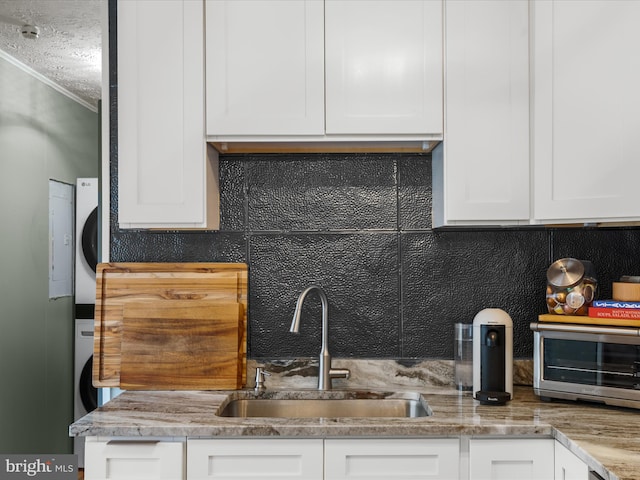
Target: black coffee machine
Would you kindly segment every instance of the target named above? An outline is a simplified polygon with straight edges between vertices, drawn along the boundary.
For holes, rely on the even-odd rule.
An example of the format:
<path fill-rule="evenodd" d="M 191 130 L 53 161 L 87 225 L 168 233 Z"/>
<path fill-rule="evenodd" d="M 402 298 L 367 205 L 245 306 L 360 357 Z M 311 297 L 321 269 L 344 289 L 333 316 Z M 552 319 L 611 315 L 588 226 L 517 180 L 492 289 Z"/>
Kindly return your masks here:
<path fill-rule="evenodd" d="M 475 317 L 473 323 L 473 397 L 484 405 L 503 405 L 513 397 L 513 322 L 509 315 L 501 309 L 491 308 L 480 311 Z"/>

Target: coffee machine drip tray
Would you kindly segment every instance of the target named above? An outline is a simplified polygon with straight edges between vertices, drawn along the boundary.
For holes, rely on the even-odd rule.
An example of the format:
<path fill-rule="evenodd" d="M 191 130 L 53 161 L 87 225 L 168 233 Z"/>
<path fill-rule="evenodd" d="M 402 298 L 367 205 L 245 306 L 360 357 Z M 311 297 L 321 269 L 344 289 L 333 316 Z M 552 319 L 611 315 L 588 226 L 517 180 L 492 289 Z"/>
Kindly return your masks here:
<path fill-rule="evenodd" d="M 511 395 L 509 392 L 501 391 L 479 391 L 475 393 L 474 398 L 479 401 L 481 405 L 502 405 L 511 400 Z"/>

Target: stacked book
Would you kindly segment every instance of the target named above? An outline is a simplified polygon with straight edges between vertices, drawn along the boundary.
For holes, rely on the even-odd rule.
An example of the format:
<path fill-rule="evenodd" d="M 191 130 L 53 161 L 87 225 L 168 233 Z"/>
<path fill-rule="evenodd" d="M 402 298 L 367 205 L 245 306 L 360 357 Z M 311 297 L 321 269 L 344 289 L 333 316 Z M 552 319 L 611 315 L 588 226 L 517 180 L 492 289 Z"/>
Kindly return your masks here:
<path fill-rule="evenodd" d="M 638 277 L 623 276 L 619 282 L 613 282 L 612 287 L 612 299 L 598 300 L 593 301 L 588 310 L 588 316 L 594 318 L 620 320 L 640 320 L 640 284 Z"/>
<path fill-rule="evenodd" d="M 594 300 L 588 310 L 588 316 L 594 318 L 601 318 L 637 320 L 640 319 L 640 301 L 599 300 Z"/>

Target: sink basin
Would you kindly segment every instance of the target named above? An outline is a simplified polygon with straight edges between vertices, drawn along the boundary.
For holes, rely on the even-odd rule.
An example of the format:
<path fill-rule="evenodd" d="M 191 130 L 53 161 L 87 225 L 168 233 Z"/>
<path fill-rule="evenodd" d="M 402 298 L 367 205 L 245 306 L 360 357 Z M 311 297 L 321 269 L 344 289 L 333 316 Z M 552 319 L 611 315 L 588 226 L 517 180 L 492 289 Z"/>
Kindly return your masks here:
<path fill-rule="evenodd" d="M 320 394 L 311 395 L 307 392 L 267 398 L 254 396 L 250 398 L 234 398 L 222 406 L 218 415 L 224 417 L 238 417 L 242 418 L 255 417 L 288 418 L 321 418 L 364 417 L 413 418 L 430 416 L 431 411 L 421 394 L 415 393 L 390 394 L 386 396 L 377 393 L 369 398 L 363 392 L 341 395 L 337 391 L 325 392 L 324 396 Z"/>

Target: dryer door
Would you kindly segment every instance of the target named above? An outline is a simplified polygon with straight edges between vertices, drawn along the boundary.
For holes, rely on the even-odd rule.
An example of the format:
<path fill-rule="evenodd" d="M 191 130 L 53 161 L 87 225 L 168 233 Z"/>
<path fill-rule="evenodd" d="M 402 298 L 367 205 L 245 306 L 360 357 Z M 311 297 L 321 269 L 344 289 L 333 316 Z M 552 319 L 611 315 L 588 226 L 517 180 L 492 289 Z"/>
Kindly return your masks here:
<path fill-rule="evenodd" d="M 96 272 L 98 250 L 98 207 L 95 207 L 89 215 L 83 227 L 81 241 L 82 253 L 89 267 L 95 272 Z"/>
<path fill-rule="evenodd" d="M 98 407 L 98 400 L 97 389 L 92 384 L 92 374 L 93 356 L 90 356 L 82 370 L 79 381 L 79 393 L 83 406 L 88 413 L 94 410 Z"/>

